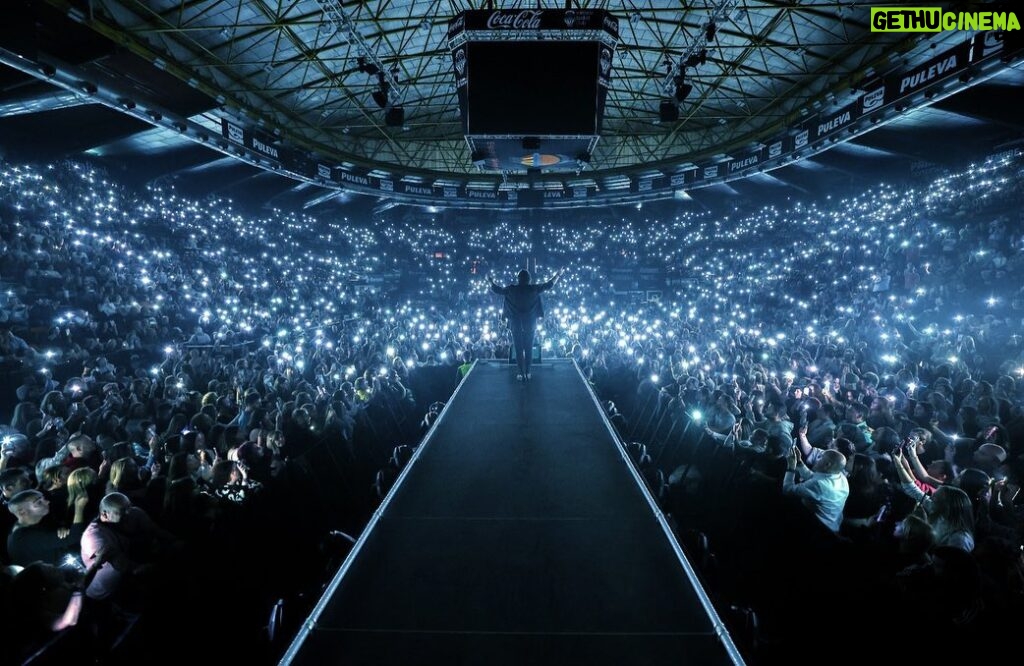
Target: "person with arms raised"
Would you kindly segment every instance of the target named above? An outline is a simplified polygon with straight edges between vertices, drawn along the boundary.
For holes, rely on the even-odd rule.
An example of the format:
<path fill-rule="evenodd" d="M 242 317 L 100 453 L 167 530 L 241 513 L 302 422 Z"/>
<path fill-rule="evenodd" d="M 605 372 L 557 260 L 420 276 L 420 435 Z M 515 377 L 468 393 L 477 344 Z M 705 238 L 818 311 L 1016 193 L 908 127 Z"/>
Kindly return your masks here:
<path fill-rule="evenodd" d="M 490 285 L 493 292 L 504 296 L 503 316 L 507 319 L 512 335 L 515 355 L 519 372 L 516 378 L 521 381 L 530 379 L 531 354 L 537 323 L 544 315 L 543 305 L 540 294 L 552 288 L 561 277 L 562 271 L 556 272 L 554 276 L 546 282 L 531 285 L 529 272 L 524 269 L 517 274 L 517 283 L 506 286 L 502 286 L 489 276 Z"/>

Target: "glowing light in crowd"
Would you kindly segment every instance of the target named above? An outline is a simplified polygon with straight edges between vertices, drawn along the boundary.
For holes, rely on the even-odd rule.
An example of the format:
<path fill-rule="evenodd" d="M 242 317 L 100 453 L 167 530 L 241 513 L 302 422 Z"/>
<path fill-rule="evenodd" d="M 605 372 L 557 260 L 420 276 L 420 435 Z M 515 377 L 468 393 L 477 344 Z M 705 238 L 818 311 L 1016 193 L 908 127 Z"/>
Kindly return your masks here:
<path fill-rule="evenodd" d="M 732 360 L 749 352 L 772 378 L 837 372 L 813 350 L 835 345 L 837 353 L 866 344 L 864 360 L 893 372 L 901 361 L 910 321 L 948 362 L 974 364 L 956 334 L 973 335 L 981 320 L 1010 297 L 997 291 L 956 300 L 940 296 L 950 266 L 942 245 L 949 240 L 972 265 L 987 266 L 1006 259 L 1008 249 L 981 240 L 983 247 L 960 247 L 956 230 L 930 221 L 961 199 L 968 205 L 1006 185 L 999 179 L 1020 169 L 1017 159 L 942 176 L 920 191 L 881 186 L 859 196 L 730 213 L 728 221 L 707 212 L 682 212 L 666 220 L 594 220 L 615 223 L 589 226 L 554 220 L 540 223 L 548 266 L 537 267 L 538 276 L 566 266 L 541 330 L 544 351 L 591 362 L 624 363 L 655 383 L 683 383 L 686 374 L 714 384 L 751 378 L 735 372 Z M 404 375 L 421 364 L 444 362 L 463 351 L 503 354 L 510 338 L 483 273 L 511 276 L 535 250 L 531 226 L 505 221 L 486 228 L 451 229 L 396 220 L 362 224 L 275 210 L 260 219 L 244 215 L 227 200 L 189 201 L 168 186 L 152 186 L 145 197 L 130 198 L 105 185 L 90 166 L 57 166 L 75 186 L 56 189 L 48 170 L 4 168 L 0 188 L 20 210 L 43 210 L 39 221 L 21 220 L 11 225 L 20 239 L 42 229 L 46 252 L 76 253 L 114 273 L 122 287 L 99 314 L 59 304 L 54 341 L 42 355 L 50 366 L 70 357 L 67 341 L 121 310 L 153 318 L 147 329 L 166 339 L 164 365 L 149 367 L 151 376 L 181 371 L 171 363 L 192 357 L 190 334 L 199 323 L 216 345 L 237 345 L 282 373 L 316 367 L 316 381 L 329 384 L 394 367 Z M 628 268 L 657 266 L 673 277 L 659 301 L 617 302 L 610 291 L 609 256 Z M 882 253 L 890 251 L 913 265 L 920 282 L 886 288 Z M 844 297 L 838 301 L 827 288 L 808 293 L 785 291 L 809 274 L 824 288 L 834 279 Z M 404 303 L 385 302 L 406 277 L 404 267 L 419 281 Z M 187 251 L 144 231 L 155 224 L 188 243 Z M 799 347 L 823 365 L 789 362 Z M 457 294 L 466 305 L 449 311 L 442 297 Z M 1015 368 L 1020 358 L 1002 359 Z M 1011 372 L 1024 378 L 1024 366 Z"/>

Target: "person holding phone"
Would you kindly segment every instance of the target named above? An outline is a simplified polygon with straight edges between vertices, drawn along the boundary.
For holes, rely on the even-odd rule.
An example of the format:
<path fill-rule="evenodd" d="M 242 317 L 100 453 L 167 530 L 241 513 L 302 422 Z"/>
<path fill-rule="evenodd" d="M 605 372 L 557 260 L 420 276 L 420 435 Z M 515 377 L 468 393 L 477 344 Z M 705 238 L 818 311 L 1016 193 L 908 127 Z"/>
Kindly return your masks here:
<path fill-rule="evenodd" d="M 866 410 L 864 406 L 858 403 L 850 404 L 846 409 L 846 420 L 841 423 L 839 429 L 843 435 L 855 443 L 858 451 L 863 451 L 870 447 L 874 442 L 872 432 L 864 418 Z"/>
<path fill-rule="evenodd" d="M 787 454 L 787 468 L 783 481 L 783 494 L 800 498 L 804 506 L 827 528 L 834 533 L 838 533 L 843 520 L 843 512 L 850 492 L 848 480 L 844 472 L 847 461 L 843 454 L 835 450 L 825 450 L 812 469 L 807 468 L 801 458 L 800 450 L 794 445 Z"/>

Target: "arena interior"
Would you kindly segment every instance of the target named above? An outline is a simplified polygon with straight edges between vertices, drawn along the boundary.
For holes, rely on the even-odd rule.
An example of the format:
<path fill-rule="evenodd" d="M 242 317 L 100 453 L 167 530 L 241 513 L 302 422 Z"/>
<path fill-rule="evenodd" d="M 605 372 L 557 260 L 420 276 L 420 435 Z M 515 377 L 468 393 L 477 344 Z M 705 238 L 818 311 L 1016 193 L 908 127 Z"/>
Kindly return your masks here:
<path fill-rule="evenodd" d="M 0 457 L 3 663 L 494 664 L 762 664 L 879 659 L 946 661 L 1011 654 L 1024 613 L 1024 73 L 1024 42 L 1013 3 L 938 3 L 918 15 L 893 5 L 801 0 L 474 2 L 470 0 L 10 0 L 0 30 Z M 533 345 L 513 340 L 509 291 L 522 272 L 544 292 L 532 316 Z M 512 360 L 518 344 L 529 346 L 526 371 Z"/>

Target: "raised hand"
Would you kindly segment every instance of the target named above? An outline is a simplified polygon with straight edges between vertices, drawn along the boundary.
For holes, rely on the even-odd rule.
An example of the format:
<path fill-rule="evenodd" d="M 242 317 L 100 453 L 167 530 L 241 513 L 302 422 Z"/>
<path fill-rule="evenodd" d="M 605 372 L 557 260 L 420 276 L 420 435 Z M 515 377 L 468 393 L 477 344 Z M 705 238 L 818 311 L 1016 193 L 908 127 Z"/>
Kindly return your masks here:
<path fill-rule="evenodd" d="M 795 470 L 797 466 L 800 459 L 800 455 L 798 450 L 796 446 L 792 446 L 787 454 L 787 463 L 789 468 Z"/>

